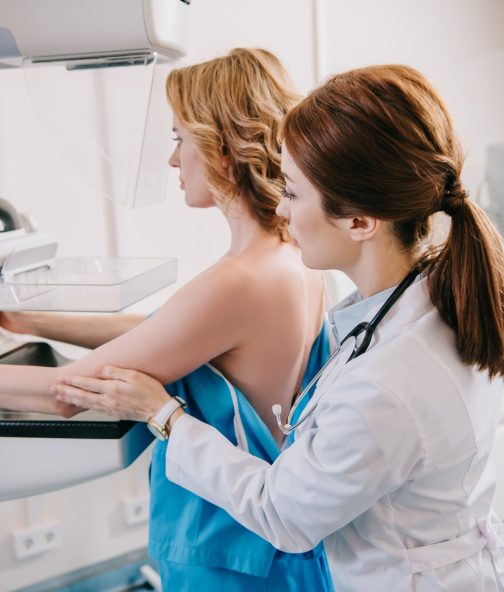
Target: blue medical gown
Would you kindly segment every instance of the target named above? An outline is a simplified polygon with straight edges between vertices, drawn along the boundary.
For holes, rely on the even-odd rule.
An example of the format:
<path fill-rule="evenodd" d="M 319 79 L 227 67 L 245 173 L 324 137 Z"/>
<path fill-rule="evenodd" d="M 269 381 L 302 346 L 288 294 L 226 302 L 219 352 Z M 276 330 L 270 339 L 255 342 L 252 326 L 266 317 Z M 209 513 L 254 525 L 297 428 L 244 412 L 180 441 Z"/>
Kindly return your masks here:
<path fill-rule="evenodd" d="M 168 480 L 165 473 L 166 442 L 157 442 L 153 452 L 151 471 L 151 508 L 149 542 L 149 554 L 158 560 L 164 591 L 254 591 L 333 591 L 322 543 L 308 553 L 290 554 L 277 550 L 265 540 L 242 526 L 223 510 Z M 268 429 L 243 394 L 210 365 L 204 365 L 183 378 L 165 387 L 170 394 L 182 397 L 187 403 L 189 413 L 215 427 L 234 444 L 271 463 L 280 454 L 280 448 Z M 325 324 L 312 347 L 303 386 L 307 385 L 329 356 L 329 343 L 328 330 Z M 309 398 L 295 411 L 298 417 Z"/>

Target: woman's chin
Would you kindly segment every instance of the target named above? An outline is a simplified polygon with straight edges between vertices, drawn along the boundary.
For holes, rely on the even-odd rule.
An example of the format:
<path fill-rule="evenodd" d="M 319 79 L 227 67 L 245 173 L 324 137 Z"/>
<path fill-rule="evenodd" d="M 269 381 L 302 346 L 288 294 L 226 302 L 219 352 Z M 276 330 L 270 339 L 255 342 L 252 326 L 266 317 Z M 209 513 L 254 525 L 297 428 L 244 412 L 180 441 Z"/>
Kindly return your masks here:
<path fill-rule="evenodd" d="M 187 193 L 185 197 L 185 202 L 189 207 L 202 209 L 214 207 L 216 205 L 215 202 L 207 199 L 196 198 L 187 196 Z"/>
<path fill-rule="evenodd" d="M 304 253 L 302 249 L 300 249 L 299 245 L 295 245 L 299 248 L 300 252 L 301 260 L 305 267 L 309 269 L 318 270 L 323 270 L 328 268 L 322 265 L 321 266 L 321 262 L 316 260 L 312 257 L 311 258 Z"/>

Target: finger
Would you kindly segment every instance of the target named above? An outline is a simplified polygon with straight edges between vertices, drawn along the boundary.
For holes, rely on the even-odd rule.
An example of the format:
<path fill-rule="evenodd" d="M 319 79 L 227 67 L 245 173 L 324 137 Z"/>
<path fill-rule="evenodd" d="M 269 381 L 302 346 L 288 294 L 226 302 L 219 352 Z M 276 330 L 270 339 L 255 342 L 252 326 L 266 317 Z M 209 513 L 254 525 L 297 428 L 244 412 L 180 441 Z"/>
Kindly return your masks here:
<path fill-rule="evenodd" d="M 103 410 L 104 407 L 101 401 L 101 398 L 84 390 L 68 385 L 57 385 L 56 387 L 52 387 L 51 390 L 56 393 L 56 399 L 61 402 L 68 403 L 80 407 L 84 407 L 88 409 Z"/>
<path fill-rule="evenodd" d="M 117 392 L 116 385 L 112 382 L 93 377 L 75 376 L 62 377 L 60 384 L 73 386 L 91 393 L 100 394 L 111 394 Z"/>
<path fill-rule="evenodd" d="M 86 409 L 91 409 L 118 419 L 127 419 L 141 421 L 145 421 L 144 415 L 133 410 L 122 408 L 115 399 L 111 399 L 106 396 L 99 396 L 69 385 L 57 385 L 54 390 L 58 389 L 56 399 L 60 402 Z"/>

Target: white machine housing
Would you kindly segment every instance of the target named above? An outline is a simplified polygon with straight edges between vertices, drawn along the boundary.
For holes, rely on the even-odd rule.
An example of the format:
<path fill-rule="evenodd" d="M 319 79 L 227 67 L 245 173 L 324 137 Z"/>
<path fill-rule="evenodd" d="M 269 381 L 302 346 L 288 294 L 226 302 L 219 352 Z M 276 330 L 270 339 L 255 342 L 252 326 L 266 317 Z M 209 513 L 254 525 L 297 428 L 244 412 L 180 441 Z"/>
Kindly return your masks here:
<path fill-rule="evenodd" d="M 0 0 L 0 66 L 15 67 L 32 64 L 95 59 L 99 61 L 155 51 L 158 55 L 170 59 L 184 55 L 187 29 L 188 5 L 191 0 Z"/>

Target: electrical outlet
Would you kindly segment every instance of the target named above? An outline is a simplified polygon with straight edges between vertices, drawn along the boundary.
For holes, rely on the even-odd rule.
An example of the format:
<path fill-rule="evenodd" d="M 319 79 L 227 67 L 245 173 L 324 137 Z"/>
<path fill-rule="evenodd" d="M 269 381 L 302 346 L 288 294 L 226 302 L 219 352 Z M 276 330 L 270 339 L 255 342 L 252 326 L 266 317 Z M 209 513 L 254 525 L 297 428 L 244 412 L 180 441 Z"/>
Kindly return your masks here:
<path fill-rule="evenodd" d="M 34 528 L 19 530 L 13 532 L 13 537 L 15 554 L 18 559 L 22 559 L 48 551 L 60 545 L 62 540 L 62 534 L 61 523 L 55 522 Z"/>
<path fill-rule="evenodd" d="M 123 515 L 126 525 L 131 526 L 137 525 L 148 521 L 149 517 L 149 496 L 142 497 L 137 497 L 123 500 Z"/>

